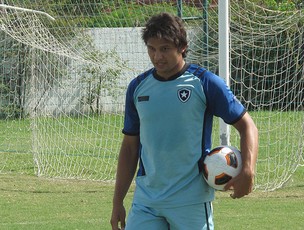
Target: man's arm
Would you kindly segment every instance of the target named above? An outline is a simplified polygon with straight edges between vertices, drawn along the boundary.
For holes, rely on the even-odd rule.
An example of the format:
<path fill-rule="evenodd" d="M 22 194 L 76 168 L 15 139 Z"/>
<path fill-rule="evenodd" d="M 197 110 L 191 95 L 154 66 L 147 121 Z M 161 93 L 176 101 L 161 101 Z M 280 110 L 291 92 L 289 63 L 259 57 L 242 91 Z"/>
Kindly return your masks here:
<path fill-rule="evenodd" d="M 123 203 L 123 201 L 127 193 L 132 181 L 134 177 L 138 162 L 139 138 L 139 136 L 131 136 L 125 135 L 123 139 L 119 155 L 117 170 L 115 188 L 113 200 L 113 205 L 111 221 L 112 229 L 115 230 L 119 230 L 119 224 L 122 230 L 125 226 L 126 212 Z"/>
<path fill-rule="evenodd" d="M 240 135 L 240 147 L 242 158 L 242 169 L 239 175 L 234 178 L 228 182 L 225 188 L 227 190 L 232 187 L 234 188 L 233 194 L 231 194 L 231 198 L 240 198 L 252 192 L 254 182 L 255 170 L 258 152 L 258 132 L 257 128 L 249 114 L 245 113 L 243 117 L 237 122 L 233 125 L 238 131 Z"/>

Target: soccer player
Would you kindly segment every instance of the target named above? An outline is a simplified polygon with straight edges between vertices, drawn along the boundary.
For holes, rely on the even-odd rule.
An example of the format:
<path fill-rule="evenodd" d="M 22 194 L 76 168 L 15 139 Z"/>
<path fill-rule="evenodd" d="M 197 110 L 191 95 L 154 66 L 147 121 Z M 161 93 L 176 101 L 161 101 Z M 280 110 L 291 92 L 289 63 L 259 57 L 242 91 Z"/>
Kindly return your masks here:
<path fill-rule="evenodd" d="M 185 62 L 188 44 L 186 31 L 182 22 L 179 18 L 167 13 L 161 13 L 150 18 L 142 32 L 142 38 L 146 45 L 148 54 L 154 67 L 141 74 L 130 82 L 126 95 L 125 117 L 123 131 L 124 136 L 119 155 L 111 221 L 112 229 L 141 230 L 198 230 L 214 228 L 211 202 L 214 198 L 214 189 L 207 185 L 203 178 L 201 170 L 201 161 L 211 148 L 212 120 L 214 116 L 221 117 L 225 122 L 234 126 L 240 134 L 240 147 L 242 154 L 243 167 L 241 173 L 226 185 L 226 190 L 233 188 L 231 198 L 240 198 L 248 194 L 252 191 L 258 147 L 258 131 L 252 119 L 221 78 L 209 71 L 197 65 Z M 138 167 L 133 203 L 126 222 L 126 212 L 123 202 Z"/>

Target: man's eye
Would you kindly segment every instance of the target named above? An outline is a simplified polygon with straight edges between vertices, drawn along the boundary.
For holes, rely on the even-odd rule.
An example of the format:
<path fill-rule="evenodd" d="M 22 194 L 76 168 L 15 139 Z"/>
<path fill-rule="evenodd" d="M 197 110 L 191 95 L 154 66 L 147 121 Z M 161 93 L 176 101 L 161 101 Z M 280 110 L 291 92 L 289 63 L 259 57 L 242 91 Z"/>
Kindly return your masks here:
<path fill-rule="evenodd" d="M 155 49 L 152 47 L 148 47 L 149 52 L 150 51 L 154 51 Z"/>

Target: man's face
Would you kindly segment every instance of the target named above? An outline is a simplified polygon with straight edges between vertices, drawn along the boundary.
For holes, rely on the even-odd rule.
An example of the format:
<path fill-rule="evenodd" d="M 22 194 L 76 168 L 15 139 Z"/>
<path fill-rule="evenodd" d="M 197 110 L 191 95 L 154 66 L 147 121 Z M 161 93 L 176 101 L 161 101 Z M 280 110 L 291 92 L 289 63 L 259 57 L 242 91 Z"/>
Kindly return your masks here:
<path fill-rule="evenodd" d="M 147 42 L 148 55 L 149 55 L 151 61 L 155 68 L 158 75 L 166 79 L 170 78 L 172 76 L 178 72 L 183 68 L 185 62 L 182 56 L 182 54 L 185 50 L 187 48 L 181 49 L 183 50 L 178 50 L 174 43 L 164 39 L 154 38 L 150 38 Z"/>

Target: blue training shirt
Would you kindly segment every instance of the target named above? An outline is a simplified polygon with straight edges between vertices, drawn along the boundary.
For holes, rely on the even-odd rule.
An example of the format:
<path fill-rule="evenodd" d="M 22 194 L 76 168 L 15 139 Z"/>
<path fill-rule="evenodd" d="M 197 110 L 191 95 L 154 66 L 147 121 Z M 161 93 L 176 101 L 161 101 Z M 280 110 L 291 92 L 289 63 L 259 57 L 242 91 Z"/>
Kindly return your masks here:
<path fill-rule="evenodd" d="M 227 124 L 232 124 L 239 120 L 246 111 L 242 104 L 238 101 L 222 79 L 211 72 L 194 64 L 187 64 L 180 72 L 168 80 L 164 80 L 158 76 L 153 68 L 133 79 L 128 87 L 126 98 L 125 118 L 123 132 L 127 135 L 140 135 L 139 168 L 136 179 L 136 186 L 133 202 L 150 207 L 175 207 L 206 202 L 214 200 L 214 190 L 206 184 L 199 169 L 198 163 L 202 157 L 211 150 L 211 137 L 213 116 L 221 117 Z"/>

